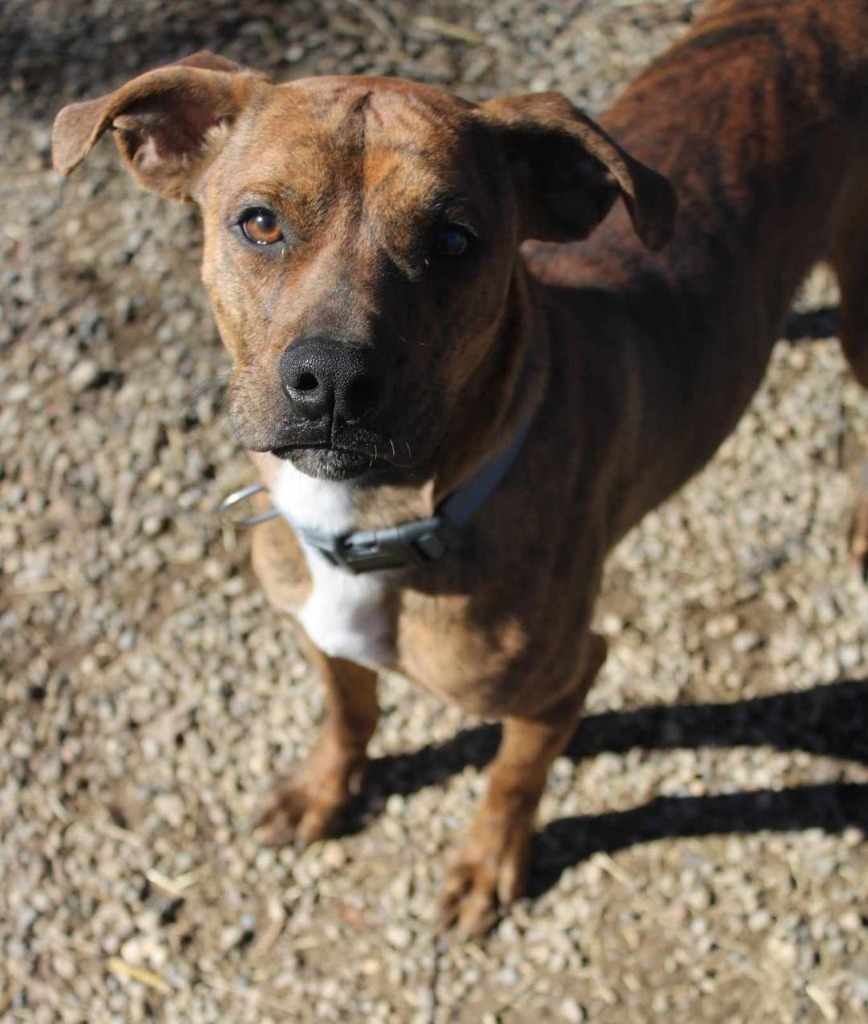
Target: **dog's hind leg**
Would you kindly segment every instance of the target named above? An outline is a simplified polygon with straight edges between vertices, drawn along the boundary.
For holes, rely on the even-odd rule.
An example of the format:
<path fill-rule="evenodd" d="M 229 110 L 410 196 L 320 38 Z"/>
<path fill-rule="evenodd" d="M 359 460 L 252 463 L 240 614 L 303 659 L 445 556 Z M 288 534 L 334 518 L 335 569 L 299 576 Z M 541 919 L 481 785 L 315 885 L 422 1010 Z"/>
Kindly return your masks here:
<path fill-rule="evenodd" d="M 832 224 L 831 241 L 828 254 L 838 279 L 841 296 L 840 319 L 840 339 L 843 350 L 856 378 L 863 387 L 868 389 L 868 160 L 856 167 L 843 187 Z M 868 582 L 868 438 L 863 438 L 860 455 L 855 461 L 855 493 L 849 533 L 850 551 L 863 578 Z"/>

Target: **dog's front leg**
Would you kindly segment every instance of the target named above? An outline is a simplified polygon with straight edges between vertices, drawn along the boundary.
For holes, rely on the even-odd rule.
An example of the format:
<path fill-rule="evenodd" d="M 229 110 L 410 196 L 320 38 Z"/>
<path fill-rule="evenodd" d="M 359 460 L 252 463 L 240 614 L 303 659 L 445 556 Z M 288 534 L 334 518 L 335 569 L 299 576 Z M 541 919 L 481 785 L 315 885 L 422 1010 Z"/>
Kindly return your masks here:
<path fill-rule="evenodd" d="M 257 836 L 267 845 L 281 845 L 293 839 L 306 844 L 328 836 L 336 831 L 345 808 L 360 786 L 367 763 L 366 746 L 376 727 L 379 716 L 376 672 L 344 659 L 329 658 L 316 651 L 313 660 L 319 669 L 326 688 L 326 719 L 317 743 L 307 759 L 290 778 L 275 787 L 258 822 Z"/>
<path fill-rule="evenodd" d="M 591 633 L 584 667 L 577 679 L 577 685 L 540 713 L 529 717 L 506 717 L 499 750 L 490 770 L 486 794 L 448 869 L 439 903 L 438 928 L 443 929 L 456 925 L 459 932 L 467 936 L 484 934 L 496 922 L 499 908 L 507 905 L 524 893 L 536 812 L 552 762 L 566 747 L 577 725 L 587 691 L 605 659 L 607 645 L 601 637 Z"/>

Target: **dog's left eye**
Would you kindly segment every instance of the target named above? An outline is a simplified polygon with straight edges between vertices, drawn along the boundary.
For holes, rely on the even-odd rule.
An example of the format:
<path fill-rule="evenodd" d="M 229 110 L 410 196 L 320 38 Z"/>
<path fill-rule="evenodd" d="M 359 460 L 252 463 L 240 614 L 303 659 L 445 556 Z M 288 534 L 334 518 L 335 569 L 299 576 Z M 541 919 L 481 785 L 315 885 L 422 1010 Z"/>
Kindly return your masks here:
<path fill-rule="evenodd" d="M 283 240 L 284 236 L 275 212 L 262 208 L 245 211 L 238 223 L 243 234 L 248 241 L 260 246 L 266 246 L 273 245 Z"/>
<path fill-rule="evenodd" d="M 435 237 L 432 248 L 433 254 L 438 257 L 455 258 L 464 255 L 470 245 L 471 237 L 468 231 L 461 227 L 455 225 L 451 225 L 440 230 Z"/>

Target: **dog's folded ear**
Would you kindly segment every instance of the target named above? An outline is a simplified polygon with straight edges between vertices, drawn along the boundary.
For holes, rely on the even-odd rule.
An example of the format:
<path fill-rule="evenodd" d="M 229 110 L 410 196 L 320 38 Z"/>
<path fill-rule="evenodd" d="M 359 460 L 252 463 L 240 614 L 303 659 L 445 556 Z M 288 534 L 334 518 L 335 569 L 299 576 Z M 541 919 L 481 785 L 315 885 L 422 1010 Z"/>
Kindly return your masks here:
<path fill-rule="evenodd" d="M 628 155 L 603 130 L 559 93 L 537 93 L 491 100 L 478 107 L 486 123 L 496 131 L 512 166 L 524 218 L 522 229 L 524 237 L 550 241 L 582 240 L 602 221 L 619 195 L 623 198 L 635 230 L 645 246 L 656 251 L 671 237 L 677 204 L 674 190 L 669 180 Z"/>
<path fill-rule="evenodd" d="M 178 62 L 138 76 L 114 92 L 100 98 L 63 107 L 55 119 L 52 137 L 53 166 L 65 176 L 78 166 L 107 128 L 112 130 L 119 149 L 133 176 L 147 189 L 175 199 L 190 199 L 192 186 L 207 159 L 218 149 L 223 128 L 230 126 L 247 101 L 255 82 L 263 78 L 220 56 L 203 51 Z"/>

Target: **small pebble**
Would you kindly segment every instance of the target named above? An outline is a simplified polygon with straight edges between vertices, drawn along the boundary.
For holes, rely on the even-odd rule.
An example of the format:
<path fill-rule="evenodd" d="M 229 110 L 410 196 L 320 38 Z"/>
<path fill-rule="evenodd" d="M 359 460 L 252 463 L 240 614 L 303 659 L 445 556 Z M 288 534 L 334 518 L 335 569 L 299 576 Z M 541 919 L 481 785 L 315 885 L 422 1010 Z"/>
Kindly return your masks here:
<path fill-rule="evenodd" d="M 70 391 L 75 394 L 79 394 L 94 386 L 101 373 L 101 368 L 95 360 L 85 358 L 76 363 L 68 375 L 67 380 Z"/>

